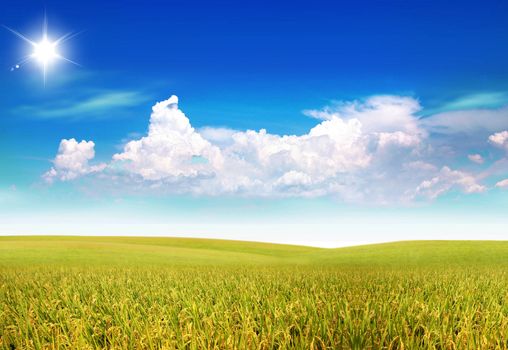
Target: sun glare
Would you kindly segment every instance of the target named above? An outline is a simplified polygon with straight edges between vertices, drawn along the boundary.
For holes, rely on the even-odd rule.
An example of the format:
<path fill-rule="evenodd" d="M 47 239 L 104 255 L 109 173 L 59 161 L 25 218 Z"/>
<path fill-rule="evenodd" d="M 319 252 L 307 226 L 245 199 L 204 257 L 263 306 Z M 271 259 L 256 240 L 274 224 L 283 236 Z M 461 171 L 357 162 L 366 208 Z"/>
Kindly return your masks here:
<path fill-rule="evenodd" d="M 13 66 L 12 71 L 19 68 L 26 62 L 30 60 L 34 60 L 41 65 L 45 84 L 47 68 L 50 64 L 59 59 L 64 60 L 73 64 L 78 65 L 77 63 L 59 54 L 58 50 L 58 46 L 64 42 L 72 38 L 79 33 L 68 33 L 53 41 L 48 40 L 47 25 L 46 16 L 43 23 L 42 38 L 39 42 L 33 41 L 17 31 L 6 26 L 4 27 L 23 40 L 28 43 L 33 47 L 33 53 L 27 56 L 20 62 Z"/>
<path fill-rule="evenodd" d="M 51 42 L 44 38 L 42 41 L 34 45 L 34 50 L 32 56 L 34 58 L 41 64 L 45 66 L 49 64 L 59 56 L 57 52 L 57 48 L 55 44 Z"/>

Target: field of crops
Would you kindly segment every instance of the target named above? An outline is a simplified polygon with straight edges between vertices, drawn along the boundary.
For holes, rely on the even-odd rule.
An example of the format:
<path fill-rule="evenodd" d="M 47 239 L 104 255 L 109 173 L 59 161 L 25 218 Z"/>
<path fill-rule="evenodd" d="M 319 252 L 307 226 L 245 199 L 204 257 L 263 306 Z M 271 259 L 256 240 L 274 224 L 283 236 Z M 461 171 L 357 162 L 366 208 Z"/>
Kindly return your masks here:
<path fill-rule="evenodd" d="M 230 241 L 165 238 L 75 237 L 0 237 L 0 349 L 175 349 L 404 349 L 502 349 L 508 347 L 508 242 L 405 242 L 336 249 L 326 249 Z"/>

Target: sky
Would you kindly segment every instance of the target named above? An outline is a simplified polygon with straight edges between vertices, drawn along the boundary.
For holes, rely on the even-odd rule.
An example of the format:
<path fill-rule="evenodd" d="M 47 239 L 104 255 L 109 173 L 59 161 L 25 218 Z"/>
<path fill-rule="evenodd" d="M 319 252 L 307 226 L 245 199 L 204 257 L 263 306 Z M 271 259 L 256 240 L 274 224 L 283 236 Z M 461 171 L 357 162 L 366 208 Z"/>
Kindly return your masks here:
<path fill-rule="evenodd" d="M 329 247 L 412 239 L 506 239 L 508 197 L 508 3 L 504 1 L 290 1 L 125 1 L 120 3 L 4 0 L 0 5 L 0 151 L 0 234 L 67 234 L 207 237 L 314 245 Z M 45 79 L 37 58 L 16 65 L 35 48 L 12 33 L 11 28 L 38 44 L 46 17 L 49 42 L 69 33 L 73 34 L 56 47 L 60 55 L 78 64 L 60 58 L 48 63 Z"/>

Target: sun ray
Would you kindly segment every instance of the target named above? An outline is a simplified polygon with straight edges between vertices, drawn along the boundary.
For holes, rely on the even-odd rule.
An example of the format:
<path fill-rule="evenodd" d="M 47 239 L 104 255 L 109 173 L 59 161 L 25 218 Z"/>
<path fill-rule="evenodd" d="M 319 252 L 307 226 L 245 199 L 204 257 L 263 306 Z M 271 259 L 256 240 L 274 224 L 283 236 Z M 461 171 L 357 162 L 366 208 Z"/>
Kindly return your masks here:
<path fill-rule="evenodd" d="M 37 45 L 36 44 L 36 43 L 25 36 L 17 31 L 8 27 L 9 26 L 3 25 L 2 25 L 5 29 L 9 30 L 9 31 L 23 40 L 27 42 L 33 46 Z"/>
<path fill-rule="evenodd" d="M 43 27 L 42 31 L 43 33 L 43 40 L 47 39 L 47 29 L 48 25 L 47 20 L 47 15 L 45 10 L 44 14 Z"/>
<path fill-rule="evenodd" d="M 80 31 L 78 32 L 70 32 L 62 36 L 55 41 L 55 45 L 58 45 L 67 41 L 81 34 L 84 31 Z"/>
<path fill-rule="evenodd" d="M 82 65 L 78 63 L 63 56 L 60 55 L 56 56 L 60 59 L 64 60 L 68 62 L 77 66 L 82 67 Z"/>

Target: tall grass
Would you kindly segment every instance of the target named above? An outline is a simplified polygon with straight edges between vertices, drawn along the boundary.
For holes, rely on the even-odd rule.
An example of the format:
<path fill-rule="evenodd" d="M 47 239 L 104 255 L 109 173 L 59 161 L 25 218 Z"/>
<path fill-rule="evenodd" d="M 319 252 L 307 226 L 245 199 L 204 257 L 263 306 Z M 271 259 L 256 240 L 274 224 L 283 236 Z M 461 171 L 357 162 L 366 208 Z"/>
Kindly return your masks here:
<path fill-rule="evenodd" d="M 0 250 L 0 348 L 5 349 L 234 349 L 416 349 L 503 349 L 508 347 L 508 270 L 501 264 L 473 264 L 451 258 L 449 265 L 401 264 L 368 263 L 332 264 L 319 254 L 298 265 L 292 262 L 307 251 L 297 250 L 290 263 L 268 261 L 264 264 L 242 262 L 240 266 L 232 263 L 172 263 L 162 259 L 159 264 L 147 258 L 147 262 L 105 264 L 102 260 L 84 264 L 80 259 L 63 262 L 53 260 L 25 263 L 21 257 L 28 254 L 20 248 L 18 260 L 4 261 L 7 242 L 0 242 L 5 251 Z"/>

